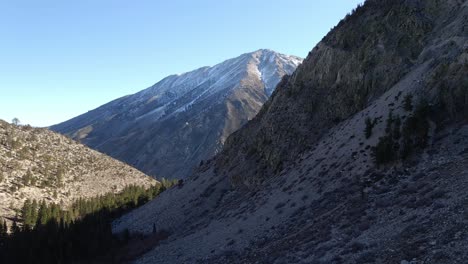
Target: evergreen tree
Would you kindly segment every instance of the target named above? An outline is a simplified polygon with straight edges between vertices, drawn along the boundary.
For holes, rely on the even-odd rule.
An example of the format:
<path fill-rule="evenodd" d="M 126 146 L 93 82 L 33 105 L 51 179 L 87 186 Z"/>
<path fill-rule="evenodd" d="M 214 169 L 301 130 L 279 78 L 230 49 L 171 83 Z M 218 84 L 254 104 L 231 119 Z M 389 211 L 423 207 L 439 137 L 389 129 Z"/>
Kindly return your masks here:
<path fill-rule="evenodd" d="M 59 222 L 60 218 L 61 218 L 60 213 L 61 215 L 60 208 L 57 204 L 53 203 L 50 206 L 50 219 L 55 220 L 57 222 Z"/>
<path fill-rule="evenodd" d="M 393 137 L 395 140 L 399 140 L 401 137 L 401 118 L 398 116 L 397 116 L 394 121 Z"/>
<path fill-rule="evenodd" d="M 409 94 L 404 97 L 404 103 L 403 107 L 405 111 L 409 111 L 408 112 L 413 110 L 413 105 L 412 101 L 413 97 L 411 94 Z"/>
<path fill-rule="evenodd" d="M 0 236 L 5 237 L 9 236 L 8 235 L 8 230 L 9 232 L 8 227 L 8 226 L 5 219 L 3 221 L 3 232 L 4 233 L 0 234 Z"/>
<path fill-rule="evenodd" d="M 3 237 L 4 232 L 5 233 L 4 229 L 5 231 L 5 228 L 3 222 L 4 221 L 0 221 L 0 242 Z"/>
<path fill-rule="evenodd" d="M 48 207 L 44 200 L 43 200 L 40 205 L 39 207 L 38 214 L 38 218 L 37 220 L 39 225 L 44 225 L 48 222 L 49 218 L 49 214 L 50 215 L 48 211 L 49 211 Z"/>
<path fill-rule="evenodd" d="M 31 224 L 34 225 L 36 224 L 38 216 L 38 205 L 37 200 L 34 199 L 31 205 L 31 211 L 32 215 Z"/>
<path fill-rule="evenodd" d="M 21 217 L 23 221 L 24 225 L 25 228 L 29 228 L 33 226 L 34 225 L 33 218 L 32 208 L 32 204 L 30 199 L 26 199 L 21 210 Z"/>
<path fill-rule="evenodd" d="M 391 110 L 388 115 L 386 127 L 385 131 L 387 135 L 391 134 L 392 132 L 392 128 L 394 120 L 393 113 Z"/>
<path fill-rule="evenodd" d="M 161 186 L 155 185 L 148 189 L 134 185 L 126 186 L 119 194 L 111 193 L 88 199 L 78 199 L 66 210 L 62 210 L 59 204 L 47 204 L 44 200 L 40 202 L 28 200 L 24 203 L 21 213 L 24 226 L 28 221 L 36 224 L 35 228 L 21 230 L 16 221 L 12 224 L 12 236 L 5 236 L 4 243 L 9 248 L 4 250 L 0 246 L 0 263 L 92 263 L 97 257 L 118 247 L 123 245 L 124 241 L 113 236 L 110 224 L 112 220 L 125 212 L 145 203 L 161 192 Z M 5 228 L 5 221 L 0 227 L 0 234 Z M 165 183 L 170 186 L 172 180 Z M 131 234 L 127 233 L 128 239 Z M 152 231 L 156 231 L 155 226 Z"/>
<path fill-rule="evenodd" d="M 16 218 L 13 222 L 11 230 L 12 230 L 12 235 L 14 236 L 18 236 L 20 234 L 21 230 L 17 223 Z"/>
<path fill-rule="evenodd" d="M 365 120 L 365 131 L 364 131 L 366 139 L 370 138 L 372 134 L 372 131 L 375 125 L 374 121 L 373 123 L 372 121 L 368 116 Z"/>

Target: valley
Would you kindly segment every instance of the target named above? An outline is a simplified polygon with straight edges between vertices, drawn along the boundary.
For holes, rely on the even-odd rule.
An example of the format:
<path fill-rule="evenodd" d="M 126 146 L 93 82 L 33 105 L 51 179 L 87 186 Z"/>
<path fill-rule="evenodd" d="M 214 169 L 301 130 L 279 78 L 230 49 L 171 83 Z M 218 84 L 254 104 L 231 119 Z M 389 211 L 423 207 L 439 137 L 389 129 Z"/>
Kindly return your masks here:
<path fill-rule="evenodd" d="M 466 189 L 466 120 L 467 62 L 467 1 L 391 1 L 381 4 L 377 1 L 368 1 L 341 22 L 313 50 L 293 74 L 280 82 L 273 95 L 264 105 L 257 116 L 228 138 L 220 154 L 198 168 L 197 172 L 186 180 L 183 188 L 171 190 L 157 199 L 115 221 L 113 229 L 116 234 L 127 228 L 132 232 L 148 233 L 152 224 L 172 232 L 167 241 L 142 257 L 136 263 L 461 263 L 468 258 L 463 252 L 467 220 L 465 212 Z M 371 132 L 366 132 L 366 120 L 371 120 Z"/>
<path fill-rule="evenodd" d="M 347 15 L 311 49 L 305 59 L 265 49 L 243 54 L 213 66 L 167 77 L 145 90 L 119 98 L 81 115 L 48 128 L 37 128 L 0 121 L 0 214 L 8 228 L 0 221 L 0 260 L 28 263 L 191 263 L 300 263 L 304 264 L 385 263 L 415 264 L 426 263 L 468 263 L 468 132 L 468 0 L 366 0 Z"/>

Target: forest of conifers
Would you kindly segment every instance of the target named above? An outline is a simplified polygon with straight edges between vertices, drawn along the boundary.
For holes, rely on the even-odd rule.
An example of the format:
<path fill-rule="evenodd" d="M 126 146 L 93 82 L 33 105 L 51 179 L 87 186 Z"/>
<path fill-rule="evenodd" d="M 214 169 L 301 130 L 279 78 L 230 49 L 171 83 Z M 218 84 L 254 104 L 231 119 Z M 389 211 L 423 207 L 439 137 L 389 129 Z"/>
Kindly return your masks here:
<path fill-rule="evenodd" d="M 113 235 L 111 231 L 111 221 L 126 212 L 142 205 L 151 200 L 163 191 L 175 184 L 177 181 L 164 181 L 163 184 L 159 184 L 147 189 L 135 185 L 128 186 L 116 194 L 112 193 L 89 199 L 79 199 L 64 211 L 59 204 L 48 204 L 44 201 L 26 200 L 19 214 L 14 220 L 12 225 L 8 227 L 5 220 L 0 221 L 0 263 L 104 263 L 116 263 L 120 261 L 112 256 L 112 251 L 124 246 L 129 237 L 128 232 L 119 238 Z"/>

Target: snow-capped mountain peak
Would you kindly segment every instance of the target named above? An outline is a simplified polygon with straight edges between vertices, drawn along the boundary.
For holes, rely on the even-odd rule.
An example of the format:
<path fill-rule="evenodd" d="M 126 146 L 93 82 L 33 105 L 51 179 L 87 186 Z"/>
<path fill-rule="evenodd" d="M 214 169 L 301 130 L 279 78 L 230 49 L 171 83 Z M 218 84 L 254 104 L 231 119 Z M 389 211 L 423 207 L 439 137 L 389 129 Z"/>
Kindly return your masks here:
<path fill-rule="evenodd" d="M 87 113 L 53 127 L 57 131 L 71 136 L 94 148 L 126 162 L 149 174 L 157 174 L 167 177 L 183 177 L 188 170 L 202 159 L 208 158 L 219 150 L 227 137 L 245 123 L 254 117 L 284 75 L 293 73 L 296 67 L 302 62 L 301 58 L 282 54 L 266 49 L 260 49 L 214 65 L 202 67 L 193 71 L 166 77 L 152 86 L 135 94 L 120 98 Z"/>
<path fill-rule="evenodd" d="M 291 74 L 302 61 L 299 57 L 281 54 L 271 50 L 265 49 L 261 49 L 256 51 L 244 54 L 210 67 L 206 66 L 193 71 L 167 77 L 151 87 L 140 92 L 127 99 L 139 105 L 151 102 L 156 102 L 157 104 L 152 111 L 143 113 L 135 118 L 140 118 L 152 116 L 153 120 L 169 116 L 176 113 L 187 110 L 192 105 L 198 101 L 222 92 L 234 89 L 239 86 L 241 80 L 248 75 L 254 75 L 258 76 L 264 85 L 268 97 L 272 93 L 276 85 L 285 74 Z M 184 104 L 178 103 L 178 100 L 186 96 L 192 97 Z"/>

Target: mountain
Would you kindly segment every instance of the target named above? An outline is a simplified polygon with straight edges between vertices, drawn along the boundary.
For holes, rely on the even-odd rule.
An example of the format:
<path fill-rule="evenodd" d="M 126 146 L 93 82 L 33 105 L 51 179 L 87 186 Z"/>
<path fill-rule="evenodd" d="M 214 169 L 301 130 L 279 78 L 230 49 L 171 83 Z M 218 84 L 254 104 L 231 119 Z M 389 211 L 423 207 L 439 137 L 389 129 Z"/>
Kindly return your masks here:
<path fill-rule="evenodd" d="M 0 217 L 11 219 L 15 216 L 15 210 L 20 208 L 26 199 L 41 201 L 45 200 L 49 203 L 56 203 L 65 206 L 80 198 L 91 198 L 111 192 L 117 193 L 129 185 L 149 187 L 157 183 L 154 179 L 125 164 L 75 142 L 70 139 L 46 129 L 12 125 L 0 119 Z"/>
<path fill-rule="evenodd" d="M 191 72 L 167 77 L 149 88 L 135 94 L 120 98 L 82 115 L 60 124 L 51 127 L 52 130 L 65 134 L 93 148 L 125 162 L 151 175 L 157 174 L 169 178 L 184 178 L 191 173 L 193 167 L 202 161 L 210 158 L 220 150 L 225 140 L 229 135 L 255 116 L 283 76 L 292 73 L 302 60 L 297 57 L 280 54 L 270 50 L 258 50 L 221 63 L 212 67 L 204 67 Z"/>
<path fill-rule="evenodd" d="M 168 240 L 144 254 L 136 263 L 466 263 L 468 259 L 467 249 L 468 153 L 468 1 L 408 0 L 368 0 L 340 22 L 312 51 L 292 75 L 283 79 L 255 118 L 229 137 L 222 151 L 212 160 L 201 165 L 194 174 L 185 180 L 183 187 L 169 190 L 157 199 L 115 221 L 113 231 L 150 234 L 152 227 L 171 232 Z"/>

